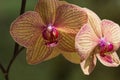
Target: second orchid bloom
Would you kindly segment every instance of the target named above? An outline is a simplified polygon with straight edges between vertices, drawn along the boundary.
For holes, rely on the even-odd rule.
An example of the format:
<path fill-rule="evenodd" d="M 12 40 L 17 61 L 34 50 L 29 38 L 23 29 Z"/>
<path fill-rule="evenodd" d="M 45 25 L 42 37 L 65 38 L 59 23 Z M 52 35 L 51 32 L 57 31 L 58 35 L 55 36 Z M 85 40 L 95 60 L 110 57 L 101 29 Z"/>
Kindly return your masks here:
<path fill-rule="evenodd" d="M 75 40 L 75 44 L 76 48 L 78 51 L 81 59 L 81 63 L 80 64 L 82 69 L 84 73 L 84 74 L 89 75 L 94 69 L 96 65 L 97 60 L 96 57 L 97 57 L 100 62 L 104 65 L 110 67 L 117 67 L 120 63 L 119 57 L 118 56 L 116 52 L 117 48 L 118 49 L 120 45 L 120 29 L 119 25 L 112 21 L 108 20 L 100 20 L 100 18 L 92 11 L 88 9 L 83 9 L 87 12 L 88 16 L 89 20 L 88 18 L 88 23 L 83 26 L 77 34 Z"/>

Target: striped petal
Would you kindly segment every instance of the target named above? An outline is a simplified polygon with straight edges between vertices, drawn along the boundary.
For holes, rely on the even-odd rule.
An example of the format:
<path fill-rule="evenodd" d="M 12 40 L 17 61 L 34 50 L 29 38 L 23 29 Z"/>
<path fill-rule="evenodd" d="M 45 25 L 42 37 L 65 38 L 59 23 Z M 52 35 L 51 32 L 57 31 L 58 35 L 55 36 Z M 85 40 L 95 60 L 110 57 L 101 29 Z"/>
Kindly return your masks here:
<path fill-rule="evenodd" d="M 59 6 L 63 5 L 64 4 L 70 4 L 68 2 L 64 1 L 59 1 Z"/>
<path fill-rule="evenodd" d="M 100 26 L 101 20 L 97 15 L 98 14 L 96 14 L 92 11 L 86 8 L 83 9 L 87 12 L 87 13 L 89 20 L 88 21 L 91 26 L 98 37 L 101 38 L 102 37 L 101 24 Z"/>
<path fill-rule="evenodd" d="M 16 42 L 25 47 L 27 47 L 33 44 L 34 44 L 34 43 L 38 37 L 41 32 L 41 28 L 44 24 L 41 19 L 41 18 L 38 13 L 33 11 L 30 11 L 25 13 L 19 17 L 11 24 L 10 31 L 11 35 Z"/>
<path fill-rule="evenodd" d="M 49 60 L 56 57 L 60 54 L 60 50 L 56 47 L 55 46 L 51 54 L 47 57 L 46 58 L 44 61 Z"/>
<path fill-rule="evenodd" d="M 120 60 L 116 52 L 112 52 L 110 53 L 106 53 L 104 54 L 106 55 L 102 56 L 99 54 L 97 54 L 97 57 L 102 64 L 109 67 L 116 67 L 120 65 Z"/>
<path fill-rule="evenodd" d="M 114 45 L 114 50 L 117 50 L 119 48 L 120 44 L 120 26 L 117 24 L 109 20 L 102 20 L 102 24 L 101 22 L 102 26 L 101 24 L 102 28 L 103 34 L 107 41 L 108 41 Z"/>
<path fill-rule="evenodd" d="M 87 58 L 87 59 L 80 63 L 81 68 L 83 71 L 85 75 L 89 75 L 94 69 L 96 65 L 97 60 L 95 55 L 92 55 Z"/>
<path fill-rule="evenodd" d="M 53 24 L 55 19 L 56 10 L 58 6 L 58 0 L 39 0 L 35 8 L 35 11 L 39 12 L 39 13 L 43 20 L 46 24 Z"/>
<path fill-rule="evenodd" d="M 66 59 L 72 63 L 79 64 L 80 64 L 80 57 L 77 52 L 64 52 L 66 51 L 62 52 L 62 54 L 65 58 Z"/>
<path fill-rule="evenodd" d="M 41 35 L 40 37 L 39 35 L 39 37 L 34 45 L 28 47 L 27 50 L 27 62 L 30 64 L 37 64 L 43 61 L 49 56 L 51 55 L 49 54 L 51 54 L 53 49 L 51 47 L 47 47 L 45 44 L 44 40 Z"/>
<path fill-rule="evenodd" d="M 95 33 L 94 32 L 92 28 L 89 24 L 86 24 L 86 26 L 85 24 L 77 34 L 75 38 L 75 46 L 78 51 L 80 55 L 81 60 L 83 60 L 89 57 L 90 53 L 94 50 L 97 45 L 99 40 Z"/>
<path fill-rule="evenodd" d="M 63 4 L 65 5 L 60 6 L 57 11 L 56 21 L 54 25 L 56 26 L 56 30 L 57 28 L 60 32 L 62 37 L 58 46 L 60 49 L 65 51 L 72 52 L 76 51 L 75 48 L 75 39 L 74 41 L 75 37 L 76 33 L 77 33 L 83 24 L 86 23 L 87 19 L 87 16 L 85 12 L 84 14 L 84 11 L 80 8 L 78 8 L 78 6 L 67 4 Z"/>
<path fill-rule="evenodd" d="M 71 52 L 75 52 L 76 51 L 75 48 L 75 36 L 74 38 L 75 35 L 70 34 L 62 32 L 60 35 L 61 35 L 61 37 L 59 41 L 59 43 L 57 47 L 61 50 Z"/>
<path fill-rule="evenodd" d="M 59 7 L 58 7 L 57 11 L 56 16 L 55 24 L 54 24 L 59 31 L 67 33 L 77 33 L 78 31 L 81 27 L 82 25 L 83 27 L 83 24 L 87 23 L 87 18 L 88 20 L 86 12 L 81 8 L 72 4 L 65 4 L 63 5 Z"/>

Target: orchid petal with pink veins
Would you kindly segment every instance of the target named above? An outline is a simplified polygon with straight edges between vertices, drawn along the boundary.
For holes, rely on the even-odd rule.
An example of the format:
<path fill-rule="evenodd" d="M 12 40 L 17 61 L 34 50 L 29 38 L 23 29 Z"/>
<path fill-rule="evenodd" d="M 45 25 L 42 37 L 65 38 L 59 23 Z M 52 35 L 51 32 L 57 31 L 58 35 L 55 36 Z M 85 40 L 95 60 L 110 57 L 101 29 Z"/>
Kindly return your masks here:
<path fill-rule="evenodd" d="M 61 6 L 57 9 L 56 16 L 56 20 L 54 24 L 57 28 L 57 30 L 62 31 L 60 32 L 71 33 L 76 34 L 82 26 L 86 23 L 87 23 L 88 16 L 87 15 L 85 11 L 81 8 L 75 5 L 71 4 L 65 4 Z"/>
<path fill-rule="evenodd" d="M 101 19 L 99 18 L 97 14 L 90 10 L 86 8 L 83 9 L 86 11 L 86 12 L 88 16 L 88 22 L 91 26 L 96 34 L 99 38 L 102 37 L 102 33 L 100 23 L 101 23 Z"/>
<path fill-rule="evenodd" d="M 74 41 L 75 37 L 76 34 L 82 26 L 83 24 L 87 23 L 87 15 L 82 8 L 78 8 L 78 6 L 67 4 L 69 5 L 63 4 L 65 5 L 60 6 L 57 11 L 56 16 L 56 20 L 54 25 L 55 25 L 57 30 L 61 33 L 61 38 L 60 42 L 58 46 L 61 50 L 67 51 L 71 52 L 70 51 L 74 52 L 76 51 L 75 48 L 75 39 Z"/>
<path fill-rule="evenodd" d="M 98 44 L 98 40 L 99 40 L 97 36 L 94 32 L 91 26 L 89 25 L 91 24 L 87 24 L 83 26 L 77 34 L 75 40 L 75 46 L 79 53 L 82 60 L 83 60 L 87 59 L 90 55 L 90 54 Z"/>
<path fill-rule="evenodd" d="M 54 47 L 52 52 L 49 56 L 44 59 L 44 61 L 46 61 L 56 57 L 60 55 L 60 50 L 56 47 Z"/>
<path fill-rule="evenodd" d="M 27 47 L 35 43 L 36 41 L 36 40 L 41 33 L 41 29 L 44 24 L 42 21 L 42 20 L 38 13 L 33 11 L 29 11 L 25 13 L 19 17 L 12 23 L 10 28 L 10 32 L 14 40 L 21 45 L 25 47 Z"/>
<path fill-rule="evenodd" d="M 119 25 L 112 21 L 108 20 L 102 20 L 101 26 L 102 28 L 103 34 L 104 36 L 107 41 L 112 43 L 114 47 L 114 50 L 117 50 L 119 48 L 120 44 L 120 29 Z"/>
<path fill-rule="evenodd" d="M 80 63 L 80 57 L 77 52 L 75 48 L 75 44 L 74 37 L 72 37 L 69 35 L 67 34 L 69 33 L 64 34 L 66 33 L 62 33 L 61 32 L 62 36 L 61 40 L 59 40 L 59 43 L 57 47 L 59 48 L 61 54 L 69 61 L 73 63 L 78 64 Z"/>
<path fill-rule="evenodd" d="M 44 42 L 44 40 L 40 35 L 39 37 L 34 45 L 28 47 L 27 50 L 27 55 L 26 53 L 27 57 L 27 62 L 30 64 L 37 64 L 43 61 L 50 55 L 51 55 L 53 48 L 49 47 L 46 46 Z"/>
<path fill-rule="evenodd" d="M 60 1 L 58 0 L 39 0 L 35 8 L 35 11 L 39 13 L 42 18 L 44 22 L 44 23 L 48 24 L 52 23 L 50 24 L 53 24 L 55 20 L 56 11 L 58 6 L 59 6 L 58 2 Z"/>

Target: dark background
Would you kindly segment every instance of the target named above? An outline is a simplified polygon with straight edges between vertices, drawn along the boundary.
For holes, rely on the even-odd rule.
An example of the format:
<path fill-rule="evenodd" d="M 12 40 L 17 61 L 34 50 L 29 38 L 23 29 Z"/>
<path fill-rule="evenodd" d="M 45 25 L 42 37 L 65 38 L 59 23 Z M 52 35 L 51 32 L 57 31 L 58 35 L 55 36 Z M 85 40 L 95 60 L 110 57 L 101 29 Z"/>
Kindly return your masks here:
<path fill-rule="evenodd" d="M 10 80 L 120 80 L 120 67 L 115 68 L 111 68 L 103 66 L 98 60 L 97 65 L 94 71 L 91 75 L 87 76 L 84 75 L 79 65 L 73 64 L 64 59 L 63 55 L 62 57 L 61 55 L 53 59 L 42 63 L 37 65 L 30 65 L 26 63 L 25 54 L 25 49 L 17 58 L 14 62 L 11 68 L 9 78 L 10 76 Z M 21 4 L 21 0 L 0 0 L 0 61 L 5 67 L 7 66 L 10 59 L 12 57 L 14 45 L 14 42 L 9 33 L 9 30 L 11 22 L 17 17 L 19 16 L 20 8 Z M 92 10 L 97 13 L 100 17 L 102 19 L 109 19 L 119 24 L 120 24 L 120 0 L 65 0 L 71 3 L 79 5 L 79 6 L 88 8 Z M 26 8 L 26 12 L 27 11 L 33 10 L 37 0 L 27 0 Z M 4 78 L 2 73 L 0 70 L 0 80 L 4 80 Z M 118 54 L 120 54 L 120 51 L 118 51 Z"/>

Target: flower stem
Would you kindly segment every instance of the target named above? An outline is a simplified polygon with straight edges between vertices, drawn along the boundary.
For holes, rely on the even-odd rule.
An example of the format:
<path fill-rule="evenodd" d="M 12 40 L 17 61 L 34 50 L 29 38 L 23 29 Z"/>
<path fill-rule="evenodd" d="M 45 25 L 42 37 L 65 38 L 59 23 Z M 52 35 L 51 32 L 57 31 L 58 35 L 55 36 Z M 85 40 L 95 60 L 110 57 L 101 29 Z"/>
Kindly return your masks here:
<path fill-rule="evenodd" d="M 5 70 L 2 64 L 0 62 L 0 68 L 3 73 L 5 73 Z"/>
<path fill-rule="evenodd" d="M 16 53 L 14 53 L 13 57 L 11 59 L 7 68 L 7 67 L 6 74 L 5 74 L 5 78 L 6 80 L 10 80 L 8 79 L 9 72 L 12 64 L 16 58 L 17 56 L 24 49 L 24 47 L 22 47 L 23 48 L 17 49 L 16 47 L 15 49 L 17 49 L 16 51 Z M 19 47 L 19 44 L 18 47 Z M 16 43 L 15 43 L 16 44 Z M 15 52 L 15 51 L 14 52 Z"/>
<path fill-rule="evenodd" d="M 18 48 L 20 47 L 16 42 L 15 45 L 13 55 L 7 67 L 7 69 L 5 69 L 3 65 L 0 63 L 0 68 L 4 75 L 5 79 L 5 80 L 9 80 L 9 73 L 11 66 L 18 55 L 24 48 L 25 47 Z M 22 0 L 21 6 L 20 15 L 24 13 L 25 12 L 26 0 Z"/>
<path fill-rule="evenodd" d="M 25 12 L 26 0 L 22 0 L 21 8 L 20 13 L 20 15 L 24 13 Z"/>

